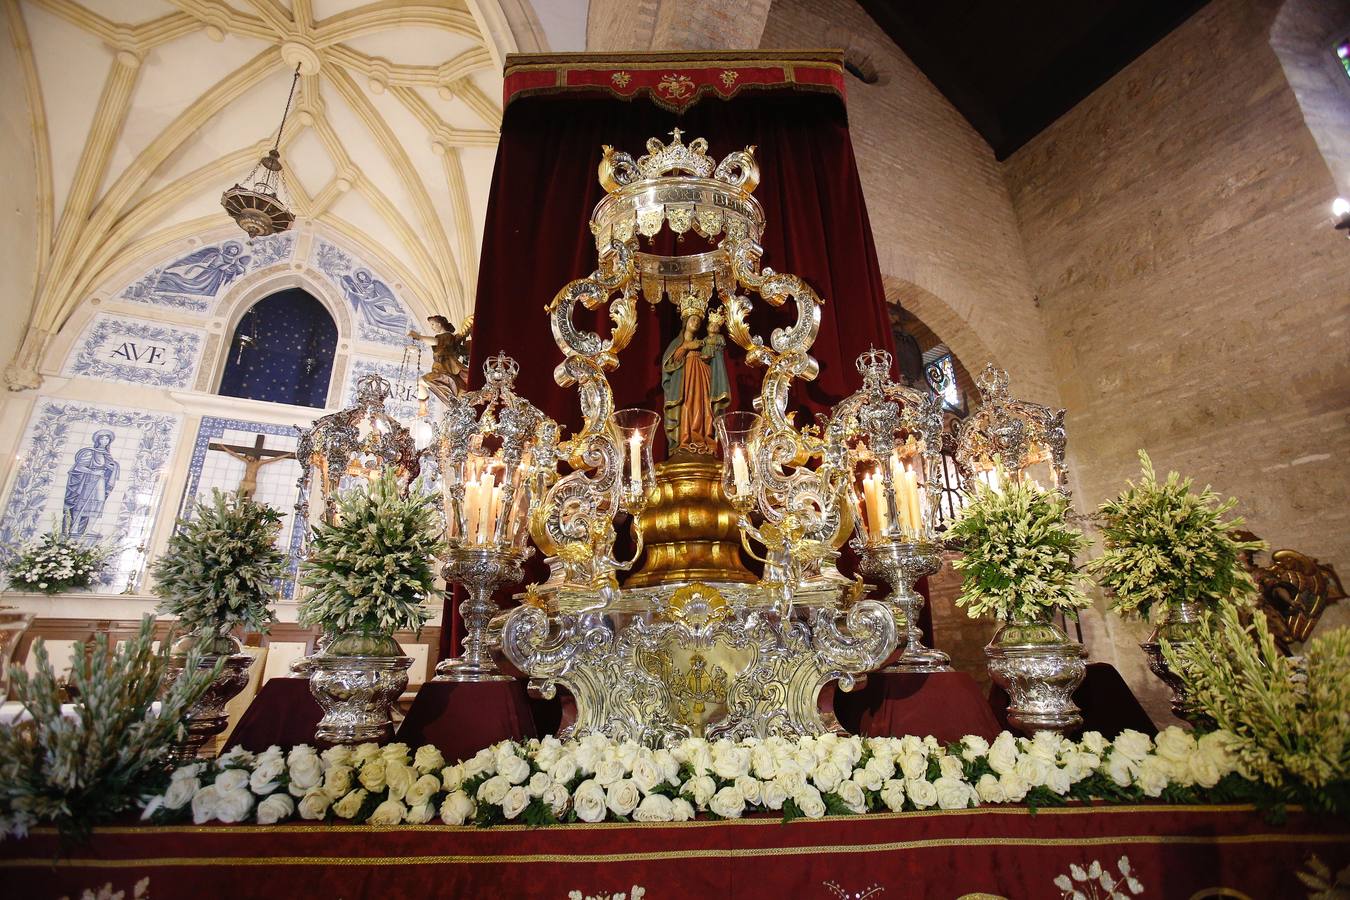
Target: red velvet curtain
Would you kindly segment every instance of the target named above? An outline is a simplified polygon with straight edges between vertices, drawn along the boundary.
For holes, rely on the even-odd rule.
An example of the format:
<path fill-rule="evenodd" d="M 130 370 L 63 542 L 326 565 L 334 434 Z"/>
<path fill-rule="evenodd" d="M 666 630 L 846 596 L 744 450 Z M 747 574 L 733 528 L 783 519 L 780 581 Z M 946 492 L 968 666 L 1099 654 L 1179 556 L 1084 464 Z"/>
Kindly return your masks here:
<path fill-rule="evenodd" d="M 682 128 L 685 143 L 704 136 L 714 159 L 754 144 L 762 179 L 754 194 L 766 211 L 763 265 L 801 276 L 825 301 L 820 332 L 812 352 L 822 367 L 816 382 L 797 385 L 794 399 L 806 414 L 822 413 L 861 384 L 853 362 L 868 347 L 893 348 L 883 288 L 842 100 L 836 93 L 785 88 L 745 91 L 728 100 L 708 97 L 678 115 L 644 100 L 621 100 L 601 91 L 516 98 L 505 111 L 485 224 L 473 331 L 471 385 L 480 384 L 482 360 L 502 350 L 520 363 L 518 390 L 559 422 L 576 429 L 581 421 L 575 390 L 558 388 L 551 374 L 561 357 L 543 310 L 565 283 L 593 272 L 597 262 L 588 217 L 605 194 L 595 175 L 603 144 L 639 156 L 652 135 L 669 142 L 671 128 Z M 669 301 L 654 307 L 639 301 L 639 329 L 611 377 L 617 405 L 661 410 L 660 356 L 679 327 L 677 310 Z M 759 388 L 764 369 L 743 366 L 739 349 L 732 343 L 727 360 L 733 383 L 733 408 L 748 409 Z M 756 332 L 762 335 L 796 315 L 789 305 L 777 310 L 757 301 Z M 577 325 L 606 335 L 609 325 L 607 311 L 577 310 Z M 460 623 L 457 616 L 443 634 L 455 643 L 442 647 L 442 656 L 458 646 Z M 669 253 L 676 247 L 665 234 L 658 236 L 658 252 Z M 695 252 L 692 231 L 678 250 Z"/>

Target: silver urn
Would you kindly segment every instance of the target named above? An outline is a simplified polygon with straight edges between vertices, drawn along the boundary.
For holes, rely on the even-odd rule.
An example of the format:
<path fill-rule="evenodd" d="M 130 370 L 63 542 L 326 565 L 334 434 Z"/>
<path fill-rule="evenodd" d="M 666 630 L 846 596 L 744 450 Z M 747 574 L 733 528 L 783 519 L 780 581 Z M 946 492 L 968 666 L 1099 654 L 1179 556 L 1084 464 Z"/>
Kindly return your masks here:
<path fill-rule="evenodd" d="M 391 707 L 406 688 L 409 680 L 408 671 L 413 661 L 391 635 L 349 631 L 336 636 L 322 651 L 310 657 L 309 682 L 311 692 L 324 712 L 314 733 L 317 740 L 335 744 L 352 744 L 382 739 L 391 723 Z"/>
<path fill-rule="evenodd" d="M 1003 623 L 985 649 L 991 679 L 1009 695 L 1008 722 L 1028 736 L 1044 729 L 1064 734 L 1080 729 L 1083 722 L 1080 710 L 1073 701 L 1072 694 L 1081 685 L 1086 673 L 1086 652 L 1081 644 L 1070 640 L 1060 627 L 1051 622 Z"/>
<path fill-rule="evenodd" d="M 1149 639 L 1139 645 L 1146 655 L 1150 669 L 1172 691 L 1171 712 L 1179 718 L 1187 719 L 1189 714 L 1189 696 L 1184 681 L 1168 664 L 1162 652 L 1161 641 L 1165 639 L 1173 648 L 1193 644 L 1198 639 L 1205 612 L 1200 602 L 1184 600 L 1166 606 L 1162 616 Z"/>
<path fill-rule="evenodd" d="M 224 658 L 224 668 L 184 717 L 185 735 L 173 744 L 167 758 L 172 765 L 183 765 L 191 762 L 201 754 L 207 743 L 225 730 L 229 722 L 225 706 L 247 686 L 253 657 L 240 652 L 239 641 L 230 635 L 212 634 L 206 635 L 195 634 L 182 637 L 172 648 L 164 683 L 171 684 L 181 676 L 186 667 L 188 654 L 195 649 L 201 653 L 197 665 L 198 670 L 213 670 L 220 658 Z"/>

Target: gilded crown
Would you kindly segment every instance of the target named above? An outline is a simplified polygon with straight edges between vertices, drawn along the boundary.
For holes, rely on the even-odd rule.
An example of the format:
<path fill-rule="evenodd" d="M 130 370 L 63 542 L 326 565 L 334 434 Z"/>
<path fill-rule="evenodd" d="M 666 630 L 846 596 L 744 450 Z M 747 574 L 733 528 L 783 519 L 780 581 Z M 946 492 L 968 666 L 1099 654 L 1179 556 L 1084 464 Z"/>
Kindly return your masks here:
<path fill-rule="evenodd" d="M 707 324 L 710 329 L 715 325 L 719 326 L 725 323 L 726 315 L 723 307 L 719 306 L 713 309 L 708 313 L 707 320 Z"/>
<path fill-rule="evenodd" d="M 708 298 L 700 296 L 691 290 L 687 290 L 680 298 L 678 303 L 680 315 L 682 321 L 693 315 L 704 317 L 706 313 Z"/>

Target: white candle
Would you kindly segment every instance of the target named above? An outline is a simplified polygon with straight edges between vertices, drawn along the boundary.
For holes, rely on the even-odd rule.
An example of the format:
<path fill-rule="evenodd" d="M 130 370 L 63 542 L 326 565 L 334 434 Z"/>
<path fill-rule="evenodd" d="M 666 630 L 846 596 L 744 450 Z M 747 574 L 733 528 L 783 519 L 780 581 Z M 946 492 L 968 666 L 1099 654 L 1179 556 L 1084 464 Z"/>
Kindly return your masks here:
<path fill-rule="evenodd" d="M 490 518 L 492 510 L 492 501 L 494 488 L 491 473 L 484 471 L 480 477 L 478 491 L 478 504 L 474 538 L 476 543 L 486 543 L 490 538 Z"/>
<path fill-rule="evenodd" d="M 917 485 L 917 476 L 913 471 L 905 470 L 904 477 L 905 492 L 907 496 L 908 516 L 908 524 L 916 540 L 920 537 L 922 531 L 919 506 L 920 501 Z"/>
<path fill-rule="evenodd" d="M 503 496 L 503 491 L 501 487 L 492 487 L 491 492 L 491 509 L 488 520 L 488 530 L 484 537 L 484 543 L 490 543 L 495 542 L 498 523 L 500 518 Z"/>
<path fill-rule="evenodd" d="M 641 493 L 642 475 L 642 463 L 641 459 L 642 443 L 641 433 L 634 432 L 630 438 L 629 443 L 629 461 L 631 490 L 635 493 Z"/>
<path fill-rule="evenodd" d="M 877 481 L 873 473 L 868 473 L 864 479 L 864 498 L 868 530 L 874 540 L 880 537 L 883 533 L 878 500 Z"/>
<path fill-rule="evenodd" d="M 733 449 L 732 464 L 734 485 L 737 497 L 746 497 L 750 491 L 750 483 L 748 469 L 748 464 L 743 447 L 737 446 Z"/>
<path fill-rule="evenodd" d="M 908 495 L 905 489 L 904 468 L 900 461 L 898 454 L 893 453 L 890 458 L 890 468 L 892 479 L 892 485 L 896 499 L 896 531 L 903 532 L 909 530 L 910 516 L 908 508 Z"/>
<path fill-rule="evenodd" d="M 470 478 L 465 485 L 463 508 L 464 516 L 464 531 L 460 539 L 472 542 L 477 521 L 478 493 L 479 487 L 476 479 Z"/>

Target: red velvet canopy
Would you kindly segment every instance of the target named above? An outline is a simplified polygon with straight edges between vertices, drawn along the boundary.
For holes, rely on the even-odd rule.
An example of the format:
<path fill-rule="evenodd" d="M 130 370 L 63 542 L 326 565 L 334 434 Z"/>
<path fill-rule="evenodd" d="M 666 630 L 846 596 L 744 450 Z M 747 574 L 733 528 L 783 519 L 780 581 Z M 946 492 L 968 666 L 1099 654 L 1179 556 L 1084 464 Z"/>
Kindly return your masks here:
<path fill-rule="evenodd" d="M 808 416 L 823 412 L 861 384 L 853 360 L 870 346 L 891 348 L 892 340 L 878 263 L 849 134 L 839 53 L 757 53 L 729 56 L 702 54 L 604 57 L 563 54 L 547 57 L 511 57 L 506 68 L 507 100 L 485 224 L 473 328 L 471 385 L 478 386 L 483 359 L 502 351 L 519 361 L 518 391 L 570 429 L 581 423 L 576 392 L 554 384 L 552 370 L 562 358 L 542 310 L 569 281 L 591 274 L 597 261 L 588 218 L 605 193 L 595 175 L 603 144 L 640 155 L 649 136 L 663 139 L 678 126 L 689 140 L 704 136 L 714 159 L 754 144 L 763 179 L 754 193 L 766 213 L 763 265 L 801 276 L 825 300 L 819 336 L 812 351 L 821 364 L 816 382 L 796 385 L 794 400 Z M 660 356 L 680 325 L 675 305 L 639 303 L 639 329 L 611 377 L 617 406 L 661 410 Z M 749 409 L 764 372 L 745 366 L 734 344 L 728 351 L 734 408 Z M 771 309 L 761 302 L 751 322 L 762 335 L 796 315 L 792 308 Z M 578 310 L 578 326 L 608 334 L 608 312 Z M 459 620 L 454 617 L 442 653 L 458 646 Z M 674 243 L 661 244 L 659 235 L 658 252 L 674 252 Z M 658 436 L 657 455 L 662 458 L 664 436 Z"/>

